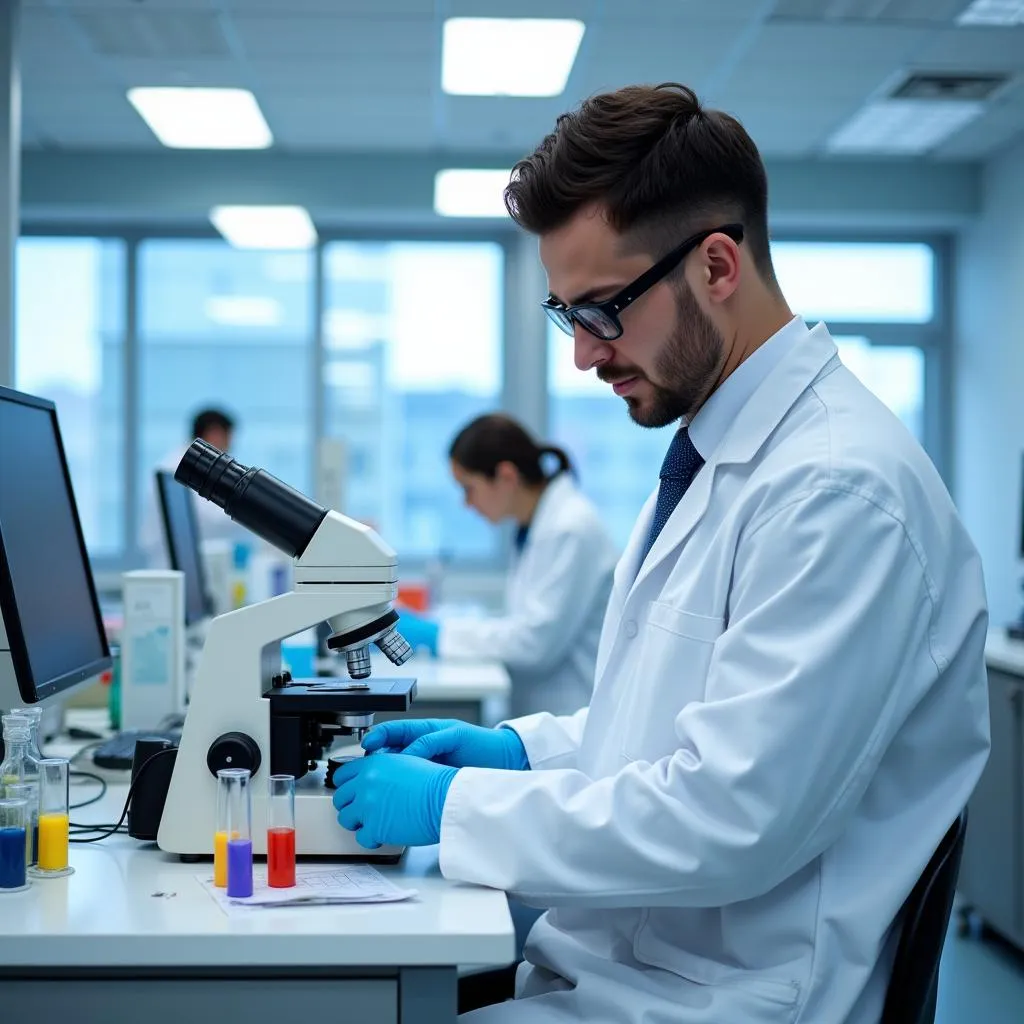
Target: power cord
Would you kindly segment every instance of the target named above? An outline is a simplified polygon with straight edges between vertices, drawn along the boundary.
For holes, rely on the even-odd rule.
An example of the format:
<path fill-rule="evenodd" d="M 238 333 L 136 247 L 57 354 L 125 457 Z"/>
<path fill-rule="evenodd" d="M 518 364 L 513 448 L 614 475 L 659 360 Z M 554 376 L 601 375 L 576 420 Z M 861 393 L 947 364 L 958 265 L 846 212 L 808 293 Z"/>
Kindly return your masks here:
<path fill-rule="evenodd" d="M 70 779 L 86 779 L 97 782 L 101 787 L 99 793 L 85 800 L 75 803 L 69 805 L 69 810 L 79 809 L 95 803 L 101 800 L 106 793 L 108 788 L 107 781 L 97 774 L 92 772 L 74 769 L 69 772 Z"/>
<path fill-rule="evenodd" d="M 170 747 L 154 753 L 141 765 L 129 788 L 121 815 L 116 824 L 102 824 L 91 826 L 72 824 L 76 835 L 92 831 L 100 833 L 89 838 L 70 838 L 69 842 L 78 843 L 90 843 L 100 841 L 118 832 L 123 831 L 122 827 L 127 816 L 133 793 L 137 784 L 151 764 L 161 756 L 177 753 L 177 747 Z"/>

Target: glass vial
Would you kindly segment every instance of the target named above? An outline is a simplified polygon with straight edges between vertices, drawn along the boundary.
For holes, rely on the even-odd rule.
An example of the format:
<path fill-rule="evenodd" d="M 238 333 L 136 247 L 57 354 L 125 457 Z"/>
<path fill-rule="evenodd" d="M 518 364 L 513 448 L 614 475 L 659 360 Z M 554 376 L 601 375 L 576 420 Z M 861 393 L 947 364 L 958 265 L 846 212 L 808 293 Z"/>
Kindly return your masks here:
<path fill-rule="evenodd" d="M 69 761 L 63 758 L 44 758 L 40 763 L 40 784 L 38 828 L 39 832 L 37 864 L 29 870 L 33 877 L 50 878 L 72 874 L 74 870 L 69 864 Z"/>
<path fill-rule="evenodd" d="M 29 860 L 30 865 L 35 863 L 38 840 L 37 820 L 39 796 L 39 770 L 40 760 L 33 755 L 30 748 L 32 730 L 31 719 L 20 714 L 14 713 L 2 716 L 2 730 L 6 757 L 0 765 L 0 796 L 5 795 L 6 787 L 13 785 L 28 785 L 32 787 L 32 794 L 25 794 L 29 809 L 29 819 L 26 825 L 31 842 Z"/>
<path fill-rule="evenodd" d="M 228 806 L 229 780 L 235 769 L 219 769 L 217 775 L 216 810 L 214 837 L 214 885 L 224 889 L 227 885 Z"/>
<path fill-rule="evenodd" d="M 0 894 L 21 891 L 27 888 L 28 884 L 26 869 L 26 826 L 28 819 L 28 802 L 21 798 L 0 798 Z"/>
<path fill-rule="evenodd" d="M 32 865 L 36 861 L 38 849 L 38 801 L 39 793 L 37 784 L 19 783 L 0 787 L 0 796 L 12 799 L 21 799 L 25 801 L 27 806 L 26 833 L 26 865 Z"/>
<path fill-rule="evenodd" d="M 268 782 L 267 825 L 267 885 L 274 888 L 286 888 L 295 886 L 296 860 L 295 823 L 295 779 L 293 775 L 278 774 L 269 776 Z"/>
<path fill-rule="evenodd" d="M 228 897 L 241 898 L 251 896 L 253 892 L 253 873 L 251 827 L 251 772 L 247 769 L 227 769 L 218 772 L 219 784 L 226 787 L 226 887 Z"/>

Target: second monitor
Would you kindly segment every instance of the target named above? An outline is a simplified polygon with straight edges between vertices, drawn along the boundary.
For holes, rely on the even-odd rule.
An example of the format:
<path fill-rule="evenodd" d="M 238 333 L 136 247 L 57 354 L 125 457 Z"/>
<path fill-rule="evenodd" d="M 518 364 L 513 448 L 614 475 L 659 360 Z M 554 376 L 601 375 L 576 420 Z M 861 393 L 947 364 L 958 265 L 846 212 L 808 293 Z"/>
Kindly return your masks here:
<path fill-rule="evenodd" d="M 170 568 L 183 572 L 185 588 L 185 624 L 191 626 L 210 617 L 213 612 L 212 602 L 208 591 L 193 493 L 175 480 L 172 471 L 161 470 L 156 472 L 156 483 Z"/>

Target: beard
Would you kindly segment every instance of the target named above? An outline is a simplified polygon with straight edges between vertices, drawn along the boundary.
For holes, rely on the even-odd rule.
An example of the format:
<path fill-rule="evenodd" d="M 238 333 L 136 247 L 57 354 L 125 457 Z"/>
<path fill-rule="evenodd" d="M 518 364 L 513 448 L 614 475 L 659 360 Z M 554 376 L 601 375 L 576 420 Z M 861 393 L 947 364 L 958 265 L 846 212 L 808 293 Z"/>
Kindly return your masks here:
<path fill-rule="evenodd" d="M 625 399 L 629 415 L 637 425 L 649 428 L 664 427 L 692 413 L 706 397 L 720 374 L 725 356 L 724 339 L 713 323 L 701 309 L 689 287 L 683 283 L 677 293 L 677 317 L 672 330 L 654 364 L 654 372 L 661 384 L 640 372 L 624 372 L 620 369 L 604 367 L 598 370 L 597 377 L 610 383 L 636 375 L 646 381 L 653 394 L 644 400 L 629 394 Z"/>

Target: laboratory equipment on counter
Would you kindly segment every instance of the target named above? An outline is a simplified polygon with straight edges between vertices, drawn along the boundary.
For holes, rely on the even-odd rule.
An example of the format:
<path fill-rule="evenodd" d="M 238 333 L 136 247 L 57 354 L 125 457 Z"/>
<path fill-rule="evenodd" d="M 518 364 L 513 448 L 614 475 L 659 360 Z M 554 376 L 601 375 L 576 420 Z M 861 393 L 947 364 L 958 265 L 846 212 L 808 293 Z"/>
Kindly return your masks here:
<path fill-rule="evenodd" d="M 69 841 L 69 761 L 62 758 L 44 758 L 40 763 L 39 809 L 38 824 L 39 835 L 37 864 L 29 870 L 32 877 L 53 878 L 72 874 L 75 870 L 68 863 Z"/>
<path fill-rule="evenodd" d="M 229 897 L 242 898 L 251 896 L 253 891 L 253 866 L 251 772 L 244 767 L 218 771 L 218 787 L 223 792 L 222 805 L 224 814 L 226 859 L 226 890 Z"/>
<path fill-rule="evenodd" d="M 4 758 L 0 766 L 0 795 L 13 795 L 5 791 L 16 784 L 30 787 L 27 793 L 29 811 L 26 826 L 30 840 L 28 864 L 35 863 L 38 844 L 37 814 L 39 794 L 40 762 L 30 751 L 31 721 L 22 715 L 11 714 L 2 716 L 2 732 L 5 750 Z"/>
<path fill-rule="evenodd" d="M 267 884 L 273 888 L 287 888 L 295 885 L 296 866 L 295 843 L 295 779 L 291 774 L 269 775 L 268 785 Z"/>
<path fill-rule="evenodd" d="M 247 468 L 202 440 L 195 441 L 183 457 L 174 477 L 225 510 L 231 517 L 295 559 L 291 592 L 213 618 L 200 659 L 158 832 L 158 846 L 186 857 L 213 855 L 217 771 L 222 768 L 248 768 L 257 782 L 253 794 L 253 853 L 267 853 L 267 787 L 258 781 L 273 773 L 294 775 L 296 853 L 395 860 L 402 848 L 388 846 L 369 853 L 337 822 L 326 781 L 325 755 L 340 736 L 357 742 L 372 724 L 375 711 L 406 712 L 416 692 L 415 679 L 370 679 L 369 645 L 376 644 L 393 663 L 402 665 L 412 652 L 396 629 L 397 558 L 373 530 L 319 505 L 261 469 Z M 326 620 L 333 631 L 327 646 L 345 655 L 350 677 L 296 682 L 281 668 L 281 640 Z"/>
<path fill-rule="evenodd" d="M 25 890 L 28 884 L 26 873 L 26 837 L 28 814 L 28 803 L 25 799 L 6 798 L 0 800 L 0 894 Z"/>

